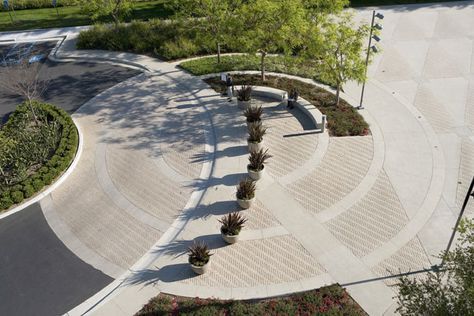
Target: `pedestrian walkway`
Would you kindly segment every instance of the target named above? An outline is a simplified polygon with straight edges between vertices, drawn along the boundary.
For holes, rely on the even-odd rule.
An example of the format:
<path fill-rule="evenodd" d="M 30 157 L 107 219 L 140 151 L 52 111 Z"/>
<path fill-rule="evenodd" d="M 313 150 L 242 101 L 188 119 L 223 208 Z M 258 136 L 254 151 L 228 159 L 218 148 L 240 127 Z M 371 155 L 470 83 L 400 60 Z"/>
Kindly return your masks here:
<path fill-rule="evenodd" d="M 82 259 L 117 279 L 114 283 L 75 309 L 69 314 L 132 315 L 150 298 L 160 291 L 176 295 L 244 299 L 274 296 L 318 287 L 335 282 L 341 283 L 370 315 L 394 314 L 393 280 L 382 278 L 391 274 L 428 268 L 439 261 L 435 257 L 446 245 L 470 177 L 474 174 L 471 91 L 473 52 L 474 7 L 473 1 L 429 6 L 408 6 L 405 11 L 397 7 L 384 9 L 383 53 L 376 57 L 370 70 L 371 78 L 366 87 L 365 109 L 360 112 L 370 124 L 371 134 L 363 137 L 330 137 L 326 134 L 307 134 L 295 137 L 285 137 L 305 130 L 305 118 L 300 112 L 289 112 L 278 101 L 262 99 L 256 101 L 264 106 L 264 120 L 270 129 L 265 142 L 273 156 L 264 179 L 258 182 L 256 206 L 243 212 L 249 219 L 238 244 L 225 245 L 220 236 L 218 219 L 223 215 L 236 210 L 235 185 L 246 173 L 247 156 L 244 118 L 235 103 L 229 103 L 198 78 L 181 71 L 176 65 L 133 54 L 74 50 L 74 32 L 70 32 L 54 58 L 123 61 L 146 72 L 101 94 L 82 107 L 74 116 L 83 134 L 84 148 L 77 169 L 66 182 L 41 203 L 49 223 L 66 245 Z M 184 251 L 195 240 L 206 240 L 213 252 L 209 274 L 198 276 L 191 274 Z M 361 87 L 349 83 L 343 96 L 354 105 Z M 455 32 L 449 21 L 457 21 L 466 33 Z M 361 20 L 370 17 L 370 11 L 358 11 Z M 448 48 L 458 47 L 455 53 Z"/>

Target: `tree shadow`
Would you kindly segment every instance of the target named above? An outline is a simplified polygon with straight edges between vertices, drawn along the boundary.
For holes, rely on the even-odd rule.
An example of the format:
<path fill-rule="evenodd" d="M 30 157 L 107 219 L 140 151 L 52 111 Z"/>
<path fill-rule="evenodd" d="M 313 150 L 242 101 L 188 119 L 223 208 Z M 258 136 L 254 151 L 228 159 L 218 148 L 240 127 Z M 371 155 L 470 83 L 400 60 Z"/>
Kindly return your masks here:
<path fill-rule="evenodd" d="M 211 216 L 222 216 L 235 211 L 239 209 L 238 205 L 236 200 L 230 200 L 226 201 L 217 201 L 210 204 L 200 204 L 195 208 L 185 211 L 178 216 L 186 220 L 190 220 L 203 219 L 209 218 Z"/>

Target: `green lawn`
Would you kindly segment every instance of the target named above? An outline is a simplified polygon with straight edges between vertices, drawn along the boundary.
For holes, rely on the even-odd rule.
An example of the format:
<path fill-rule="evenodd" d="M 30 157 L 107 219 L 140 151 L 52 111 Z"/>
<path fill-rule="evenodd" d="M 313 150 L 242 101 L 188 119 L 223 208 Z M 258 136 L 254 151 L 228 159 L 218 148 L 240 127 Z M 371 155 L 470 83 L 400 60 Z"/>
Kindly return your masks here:
<path fill-rule="evenodd" d="M 12 25 L 8 12 L 0 12 L 0 31 L 7 31 L 33 29 L 63 27 L 70 26 L 89 25 L 93 22 L 86 16 L 81 14 L 78 6 L 73 6 L 69 7 L 58 7 L 59 17 L 54 8 L 39 9 L 19 10 L 15 11 L 14 20 L 15 21 Z M 154 18 L 165 18 L 171 15 L 171 11 L 164 8 L 164 3 L 167 0 L 158 0 L 149 2 L 139 2 L 135 3 L 134 9 L 128 20 L 136 19 L 143 20 Z"/>
<path fill-rule="evenodd" d="M 408 4 L 423 3 L 427 3 L 446 2 L 459 1 L 457 0 L 351 0 L 351 7 L 372 6 L 394 5 Z"/>
<path fill-rule="evenodd" d="M 77 6 L 71 7 L 62 7 L 58 8 L 60 14 L 58 18 L 55 8 L 41 9 L 19 10 L 15 12 L 15 22 L 13 25 L 7 12 L 0 12 L 0 31 L 26 30 L 30 29 L 49 28 L 84 25 L 89 25 L 93 22 L 86 16 L 81 14 Z M 172 12 L 164 8 L 164 3 L 168 0 L 157 0 L 148 2 L 139 2 L 135 3 L 135 7 L 132 14 L 127 20 L 129 21 L 133 19 L 140 20 L 144 20 L 152 18 L 165 18 L 170 16 Z M 355 7 L 362 6 L 385 5 L 417 3 L 422 3 L 441 2 L 442 0 L 351 0 L 351 5 Z M 454 0 L 443 0 L 446 1 L 456 1 Z"/>
<path fill-rule="evenodd" d="M 260 59 L 260 55 L 249 54 L 247 55 L 232 55 L 222 56 L 220 65 L 217 61 L 216 57 L 206 57 L 181 63 L 180 67 L 194 75 L 201 75 L 231 71 L 252 70 L 259 71 L 261 70 Z M 284 73 L 309 78 L 320 81 L 315 65 L 311 65 L 307 63 L 303 64 L 294 58 L 282 56 L 266 56 L 265 70 L 271 72 Z"/>

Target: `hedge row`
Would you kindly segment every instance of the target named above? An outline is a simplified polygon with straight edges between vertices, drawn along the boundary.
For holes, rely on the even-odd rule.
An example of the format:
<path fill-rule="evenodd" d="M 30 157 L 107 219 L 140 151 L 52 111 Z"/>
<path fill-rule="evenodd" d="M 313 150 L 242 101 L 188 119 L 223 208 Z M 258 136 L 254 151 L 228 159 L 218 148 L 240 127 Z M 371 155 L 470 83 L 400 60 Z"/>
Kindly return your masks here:
<path fill-rule="evenodd" d="M 74 159 L 78 146 L 78 132 L 74 123 L 70 116 L 63 110 L 52 105 L 38 102 L 35 105 L 36 108 L 47 115 L 48 122 L 55 121 L 61 126 L 61 138 L 59 144 L 52 157 L 40 168 L 34 173 L 20 183 L 4 189 L 0 193 L 0 210 L 8 209 L 14 204 L 21 203 L 24 199 L 32 196 L 37 192 L 43 189 L 43 187 L 49 185 L 65 171 Z M 1 129 L 15 128 L 14 123 L 17 119 L 21 111 L 25 111 L 25 107 L 19 106 L 17 110 L 10 117 L 8 121 Z"/>

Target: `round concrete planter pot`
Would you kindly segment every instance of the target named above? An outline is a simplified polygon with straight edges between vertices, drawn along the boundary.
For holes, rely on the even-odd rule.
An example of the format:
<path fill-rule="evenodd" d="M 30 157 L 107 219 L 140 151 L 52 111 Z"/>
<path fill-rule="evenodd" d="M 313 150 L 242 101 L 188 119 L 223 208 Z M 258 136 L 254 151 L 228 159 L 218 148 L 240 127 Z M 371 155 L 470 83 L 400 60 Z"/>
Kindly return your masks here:
<path fill-rule="evenodd" d="M 259 171 L 251 170 L 248 164 L 247 168 L 249 176 L 251 179 L 256 181 L 262 178 L 263 174 L 265 169 L 263 167 L 263 169 Z"/>
<path fill-rule="evenodd" d="M 253 201 L 256 199 L 254 198 L 248 200 L 242 199 L 237 199 L 237 201 L 239 205 L 242 209 L 246 209 L 250 208 L 253 203 Z"/>
<path fill-rule="evenodd" d="M 227 235 L 221 232 L 221 235 L 224 240 L 227 244 L 232 244 L 236 243 L 239 239 L 239 234 L 235 235 Z"/>
<path fill-rule="evenodd" d="M 251 105 L 251 101 L 249 100 L 250 101 L 245 101 L 237 100 L 237 104 L 239 108 L 239 109 L 244 110 L 245 110 Z"/>
<path fill-rule="evenodd" d="M 198 266 L 191 264 L 190 264 L 192 269 L 195 273 L 200 275 L 206 273 L 208 269 L 209 265 L 209 261 L 208 263 L 202 266 Z"/>
<path fill-rule="evenodd" d="M 253 142 L 247 141 L 248 145 L 248 148 L 249 152 L 256 151 L 256 152 L 260 151 L 263 147 L 263 139 L 261 142 L 257 143 L 258 142 Z"/>

